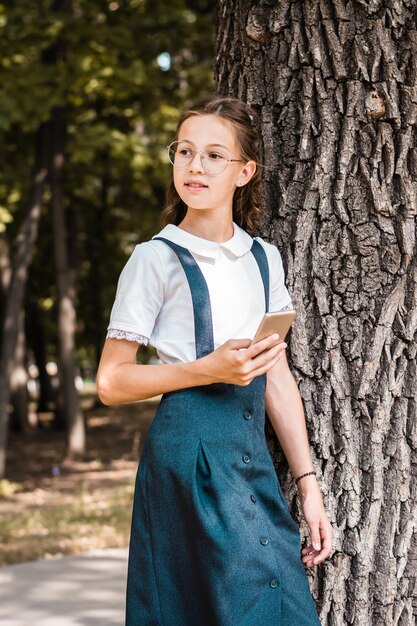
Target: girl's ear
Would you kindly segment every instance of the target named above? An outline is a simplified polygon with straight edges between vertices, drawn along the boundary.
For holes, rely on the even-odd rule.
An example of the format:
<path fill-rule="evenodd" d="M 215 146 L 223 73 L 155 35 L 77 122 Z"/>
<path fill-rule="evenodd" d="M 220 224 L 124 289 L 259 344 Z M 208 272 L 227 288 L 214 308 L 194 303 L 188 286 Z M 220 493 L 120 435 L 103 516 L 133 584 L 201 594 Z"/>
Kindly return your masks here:
<path fill-rule="evenodd" d="M 236 185 L 240 187 L 248 183 L 255 173 L 257 166 L 255 161 L 249 160 L 241 171 Z"/>

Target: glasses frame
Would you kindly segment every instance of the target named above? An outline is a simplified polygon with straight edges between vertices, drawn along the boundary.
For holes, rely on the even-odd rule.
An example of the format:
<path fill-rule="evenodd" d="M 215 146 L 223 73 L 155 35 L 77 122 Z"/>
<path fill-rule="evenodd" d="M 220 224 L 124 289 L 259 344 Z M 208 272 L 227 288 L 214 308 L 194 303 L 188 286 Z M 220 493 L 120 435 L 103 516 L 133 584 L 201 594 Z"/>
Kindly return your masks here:
<path fill-rule="evenodd" d="M 224 172 L 228 165 L 232 162 L 245 162 L 241 159 L 236 159 L 228 158 L 225 165 L 223 169 L 218 172 L 214 173 L 207 171 L 204 165 L 204 150 L 195 150 L 189 160 L 185 165 L 181 166 L 178 165 L 173 162 L 170 157 L 170 151 L 171 147 L 175 144 L 185 143 L 189 145 L 193 145 L 189 142 L 185 142 L 184 140 L 174 140 L 167 146 L 168 158 L 171 164 L 179 169 L 184 169 L 190 165 L 194 158 L 196 154 L 200 154 L 200 162 L 203 169 L 206 174 L 215 176 L 220 174 Z M 226 150 L 227 154 L 228 154 L 227 148 L 223 148 Z"/>

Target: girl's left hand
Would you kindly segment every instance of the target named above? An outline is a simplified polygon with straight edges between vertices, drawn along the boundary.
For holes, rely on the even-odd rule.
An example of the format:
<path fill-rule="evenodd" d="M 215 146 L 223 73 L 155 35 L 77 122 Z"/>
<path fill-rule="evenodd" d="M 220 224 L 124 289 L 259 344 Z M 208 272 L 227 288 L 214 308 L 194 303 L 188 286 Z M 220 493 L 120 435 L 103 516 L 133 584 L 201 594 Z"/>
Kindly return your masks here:
<path fill-rule="evenodd" d="M 309 527 L 310 533 L 310 543 L 300 551 L 303 553 L 302 561 L 306 568 L 314 566 L 325 560 L 330 554 L 332 550 L 332 545 L 333 529 L 325 510 L 318 483 L 309 485 L 308 491 L 301 492 L 301 507 L 304 518 Z"/>

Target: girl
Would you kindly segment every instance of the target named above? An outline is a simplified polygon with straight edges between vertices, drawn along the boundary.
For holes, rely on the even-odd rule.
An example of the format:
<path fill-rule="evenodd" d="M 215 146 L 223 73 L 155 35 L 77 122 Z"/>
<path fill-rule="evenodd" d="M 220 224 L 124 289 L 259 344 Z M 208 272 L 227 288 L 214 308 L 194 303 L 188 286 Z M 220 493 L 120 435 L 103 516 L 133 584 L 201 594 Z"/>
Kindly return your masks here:
<path fill-rule="evenodd" d="M 310 453 L 300 395 L 285 356 L 286 344 L 274 334 L 250 346 L 250 342 L 266 310 L 292 309 L 278 249 L 258 236 L 253 237 L 260 215 L 260 141 L 249 108 L 237 99 L 214 96 L 201 101 L 181 116 L 175 138 L 168 148 L 174 176 L 168 194 L 168 204 L 162 215 L 162 230 L 149 241 L 137 245 L 121 275 L 98 373 L 98 393 L 105 404 L 131 402 L 163 394 L 144 445 L 136 477 L 129 554 L 125 626 L 316 626 L 320 624 L 304 567 L 317 565 L 331 553 L 332 529 L 325 512 Z M 302 509 L 311 533 L 311 543 L 300 552 L 300 532 L 290 513 L 268 450 L 263 429 L 266 409 L 300 488 Z M 162 363 L 157 365 L 136 364 L 137 344 L 154 344 Z"/>

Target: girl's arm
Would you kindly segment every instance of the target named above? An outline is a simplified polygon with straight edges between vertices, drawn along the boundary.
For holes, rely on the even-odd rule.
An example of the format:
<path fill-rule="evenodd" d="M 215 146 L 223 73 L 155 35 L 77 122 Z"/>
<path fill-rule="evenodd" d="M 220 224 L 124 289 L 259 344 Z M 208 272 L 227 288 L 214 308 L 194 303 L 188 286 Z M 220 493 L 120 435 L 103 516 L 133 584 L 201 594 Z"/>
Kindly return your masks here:
<path fill-rule="evenodd" d="M 106 339 L 97 374 L 97 391 L 102 402 L 107 405 L 138 401 L 178 389 L 210 384 L 216 382 L 224 382 L 240 385 L 248 385 L 254 377 L 266 372 L 278 361 L 285 352 L 286 343 L 277 343 L 277 335 L 272 335 L 250 346 L 250 339 L 230 339 L 207 356 L 188 363 L 144 365 L 136 363 L 138 344 L 127 340 L 115 339 Z"/>
<path fill-rule="evenodd" d="M 314 469 L 310 451 L 302 401 L 296 382 L 289 368 L 285 354 L 281 360 L 268 372 L 265 396 L 265 404 L 266 410 L 282 447 L 293 475 L 297 477 Z M 324 560 L 330 554 L 333 529 L 327 517 L 322 500 L 319 484 L 315 475 L 310 475 L 302 478 L 297 482 L 301 499 L 301 506 L 304 517 L 310 529 L 311 543 L 302 550 L 304 556 L 303 560 L 306 566 L 315 565 Z"/>
<path fill-rule="evenodd" d="M 296 477 L 314 469 L 310 451 L 302 402 L 296 382 L 289 368 L 286 356 L 267 374 L 267 383 L 265 395 L 265 407 L 289 464 L 292 474 Z M 313 474 L 300 480 L 298 484 L 302 491 L 307 490 L 318 481 Z"/>

